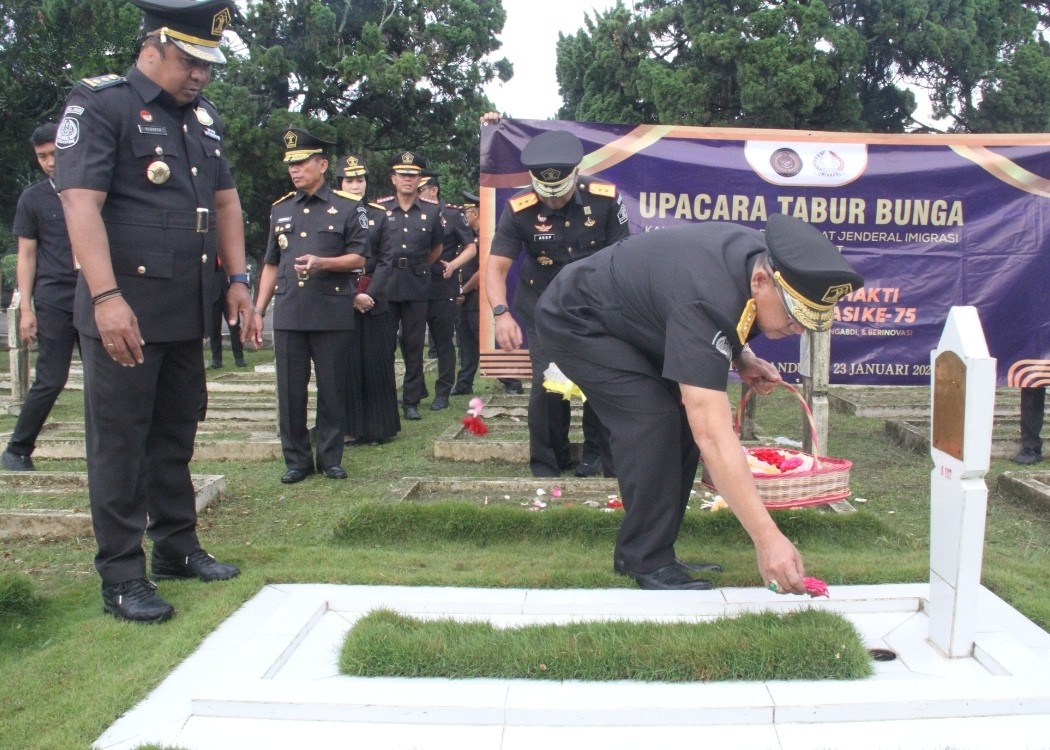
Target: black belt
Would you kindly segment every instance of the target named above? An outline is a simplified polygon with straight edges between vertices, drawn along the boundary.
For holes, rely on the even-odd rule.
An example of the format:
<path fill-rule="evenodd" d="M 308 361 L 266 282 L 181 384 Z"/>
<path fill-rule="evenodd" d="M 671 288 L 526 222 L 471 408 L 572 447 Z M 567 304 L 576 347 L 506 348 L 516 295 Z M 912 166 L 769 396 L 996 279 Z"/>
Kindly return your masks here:
<path fill-rule="evenodd" d="M 404 269 L 411 267 L 415 267 L 426 264 L 425 262 L 416 260 L 405 256 L 396 258 L 393 265 L 395 268 Z"/>
<path fill-rule="evenodd" d="M 158 210 L 154 211 L 104 210 L 102 214 L 104 221 L 111 221 L 117 223 L 171 229 L 183 229 L 194 230 L 199 233 L 207 233 L 216 226 L 213 212 L 206 208 L 199 208 L 194 211 L 185 210 L 181 211 Z"/>

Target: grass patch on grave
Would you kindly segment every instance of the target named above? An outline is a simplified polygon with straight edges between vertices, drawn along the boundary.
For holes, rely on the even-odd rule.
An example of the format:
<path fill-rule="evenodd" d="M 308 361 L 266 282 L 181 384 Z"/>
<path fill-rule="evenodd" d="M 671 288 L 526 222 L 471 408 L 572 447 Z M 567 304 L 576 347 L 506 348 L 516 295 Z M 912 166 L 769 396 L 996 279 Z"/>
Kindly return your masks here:
<path fill-rule="evenodd" d="M 700 623 L 674 623 L 603 621 L 501 628 L 485 622 L 464 622 L 450 619 L 422 620 L 378 609 L 361 618 L 348 633 L 340 653 L 340 669 L 343 674 L 367 677 L 479 678 L 602 681 L 624 680 L 674 682 L 859 679 L 873 674 L 871 659 L 853 625 L 839 614 L 811 609 L 786 614 L 752 613 Z"/>

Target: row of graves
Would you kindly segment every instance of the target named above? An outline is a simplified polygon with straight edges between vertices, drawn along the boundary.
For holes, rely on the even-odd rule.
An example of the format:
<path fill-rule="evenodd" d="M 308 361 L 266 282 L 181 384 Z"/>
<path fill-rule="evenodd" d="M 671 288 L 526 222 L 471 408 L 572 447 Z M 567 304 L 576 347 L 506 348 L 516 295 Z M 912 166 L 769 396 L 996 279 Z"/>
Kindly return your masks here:
<path fill-rule="evenodd" d="M 449 427 L 433 444 L 434 458 L 463 465 L 463 478 L 405 478 L 395 487 L 391 501 L 424 501 L 463 496 L 479 502 L 531 496 L 538 486 L 532 478 L 471 479 L 471 463 L 496 461 L 520 468 L 528 462 L 527 394 L 494 394 L 486 399 L 482 415 L 489 432 L 481 440 L 459 422 Z M 195 457 L 202 460 L 268 461 L 282 458 L 277 426 L 275 374 L 271 363 L 248 370 L 230 369 L 208 378 L 208 413 L 198 432 Z M 802 419 L 800 450 L 818 453 L 827 442 L 829 416 L 831 411 L 884 420 L 886 437 L 904 448 L 924 454 L 930 451 L 931 423 L 931 389 L 927 387 L 871 387 L 831 386 L 820 375 L 803 379 L 805 399 L 811 410 L 810 430 Z M 79 471 L 52 471 L 27 473 L 0 472 L 0 486 L 6 499 L 0 505 L 0 537 L 55 538 L 90 534 L 85 472 Z M 1003 387 L 995 392 L 991 458 L 1009 458 L 1019 451 L 1019 390 Z M 48 421 L 39 439 L 35 459 L 85 460 L 83 421 Z M 616 501 L 618 490 L 615 478 L 565 478 L 557 484 L 564 501 L 600 507 Z M 16 415 L 29 382 L 31 354 L 12 340 L 9 372 L 0 381 L 0 403 L 8 412 Z M 1050 473 L 1036 470 L 1007 472 L 1000 476 L 1000 489 L 1038 502 L 1050 502 Z M 749 399 L 741 409 L 739 431 L 746 446 L 763 446 L 780 439 L 764 433 L 758 399 Z M 194 475 L 199 511 L 221 500 L 227 486 L 222 475 Z M 573 399 L 571 434 L 575 461 L 582 450 L 581 403 Z M 825 373 L 827 350 L 816 345 L 808 347 L 811 358 L 809 372 Z M 854 509 L 848 498 L 839 496 L 817 507 L 835 512 L 849 512 Z M 74 360 L 66 390 L 82 390 L 83 382 L 79 360 Z M 711 494 L 697 477 L 697 492 Z M 557 498 L 538 498 L 536 503 L 557 502 Z M 311 382 L 311 410 L 316 394 Z M 0 434 L 5 443 L 10 434 Z"/>

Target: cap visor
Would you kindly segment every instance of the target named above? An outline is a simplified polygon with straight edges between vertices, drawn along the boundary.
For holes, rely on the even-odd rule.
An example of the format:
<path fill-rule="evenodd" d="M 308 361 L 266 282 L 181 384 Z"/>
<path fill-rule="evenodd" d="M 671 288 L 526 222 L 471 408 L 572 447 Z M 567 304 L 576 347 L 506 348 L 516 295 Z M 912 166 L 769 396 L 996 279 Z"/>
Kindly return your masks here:
<path fill-rule="evenodd" d="M 169 36 L 169 40 L 188 55 L 207 63 L 218 65 L 225 65 L 227 61 L 219 46 L 213 47 L 192 44 Z"/>
<path fill-rule="evenodd" d="M 549 198 L 560 198 L 570 193 L 575 184 L 575 171 L 570 177 L 554 183 L 541 181 L 534 176 L 530 177 L 533 189 L 540 197 Z"/>

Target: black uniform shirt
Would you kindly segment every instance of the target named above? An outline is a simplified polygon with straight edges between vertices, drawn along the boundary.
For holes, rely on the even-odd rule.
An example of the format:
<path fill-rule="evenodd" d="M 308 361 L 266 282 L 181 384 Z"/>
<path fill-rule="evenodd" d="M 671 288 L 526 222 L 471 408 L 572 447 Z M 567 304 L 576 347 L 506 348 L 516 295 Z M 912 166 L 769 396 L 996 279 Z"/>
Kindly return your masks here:
<path fill-rule="evenodd" d="M 446 280 L 443 276 L 444 269 L 440 261 L 450 262 L 456 258 L 466 246 L 474 242 L 474 234 L 466 220 L 461 207 L 449 204 L 442 204 L 442 209 L 444 224 L 443 249 L 438 262 L 433 265 L 431 270 L 432 278 L 431 299 L 454 299 L 458 294 L 460 284 L 458 276 L 454 275 Z"/>
<path fill-rule="evenodd" d="M 217 291 L 214 284 L 217 252 L 214 196 L 217 191 L 235 188 L 226 158 L 220 119 L 213 105 L 203 97 L 180 108 L 167 93 L 133 66 L 125 77 L 105 76 L 81 81 L 69 94 L 56 140 L 56 189 L 83 188 L 107 193 L 102 212 L 107 231 L 113 268 L 123 295 L 136 314 L 142 335 L 147 342 L 184 340 L 203 337 Z M 76 303 L 75 322 L 79 330 L 98 337 L 89 291 L 81 277 Z M 157 163 L 166 164 L 167 179 L 157 178 Z"/>
<path fill-rule="evenodd" d="M 726 390 L 731 357 L 741 349 L 735 328 L 750 297 L 750 272 L 756 257 L 766 249 L 762 232 L 731 223 L 704 223 L 672 228 L 636 236 L 563 271 L 538 303 L 542 320 L 556 329 L 570 330 L 578 337 L 591 331 L 597 334 L 595 347 L 580 351 L 579 356 L 597 363 L 640 372 L 651 372 L 654 368 L 664 377 L 677 382 L 717 390 Z"/>
<path fill-rule="evenodd" d="M 490 248 L 491 255 L 516 259 L 524 247 L 527 257 L 521 269 L 521 283 L 542 291 L 563 266 L 586 257 L 627 237 L 629 233 L 627 213 L 616 187 L 612 184 L 589 177 L 577 177 L 576 190 L 566 206 L 554 212 L 547 208 L 532 189 L 520 192 L 511 198 L 500 217 Z"/>
<path fill-rule="evenodd" d="M 364 275 L 369 280 L 365 289 L 375 302 L 369 313 L 375 315 L 387 311 L 386 290 L 390 282 L 391 270 L 392 240 L 385 208 L 372 202 L 363 207 L 368 221 L 369 256 L 366 260 Z"/>
<path fill-rule="evenodd" d="M 268 243 L 263 262 L 278 267 L 274 299 L 273 327 L 278 330 L 353 330 L 353 298 L 357 294 L 352 272 L 317 271 L 304 278 L 299 277 L 294 267 L 296 258 L 308 254 L 324 257 L 336 257 L 353 253 L 368 258 L 368 220 L 359 197 L 332 189 L 324 183 L 312 196 L 299 190 L 276 201 L 272 208 Z"/>
<path fill-rule="evenodd" d="M 428 300 L 430 273 L 427 259 L 432 248 L 443 241 L 444 228 L 440 207 L 436 202 L 418 196 L 407 211 L 401 209 L 396 196 L 387 196 L 375 202 L 387 211 L 388 227 L 392 237 L 391 279 L 386 291 L 388 301 Z"/>
<path fill-rule="evenodd" d="M 77 274 L 60 199 L 50 179 L 46 179 L 26 189 L 19 197 L 11 232 L 18 237 L 36 241 L 36 273 L 32 293 L 35 300 L 72 313 Z"/>

